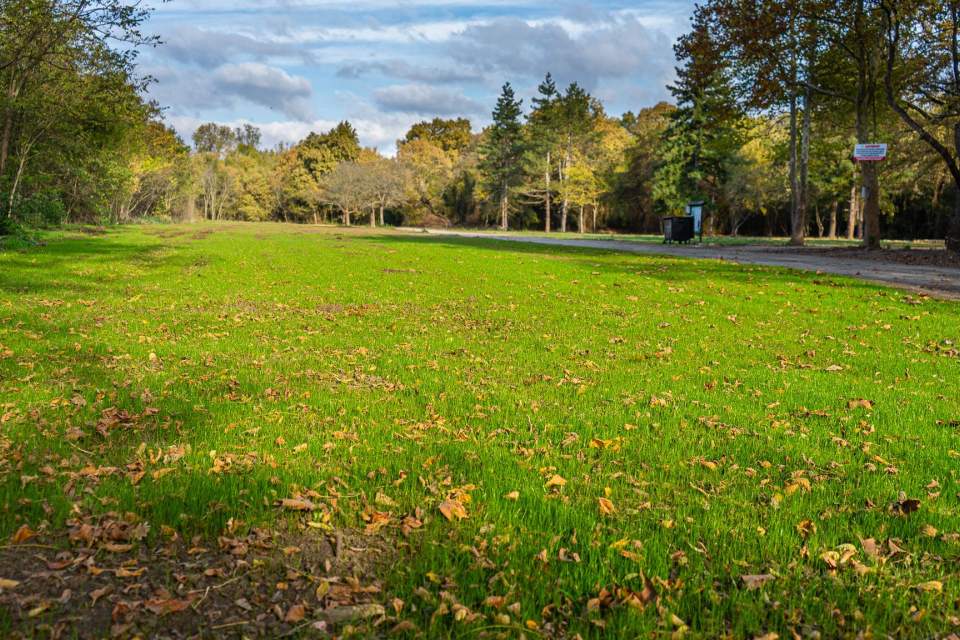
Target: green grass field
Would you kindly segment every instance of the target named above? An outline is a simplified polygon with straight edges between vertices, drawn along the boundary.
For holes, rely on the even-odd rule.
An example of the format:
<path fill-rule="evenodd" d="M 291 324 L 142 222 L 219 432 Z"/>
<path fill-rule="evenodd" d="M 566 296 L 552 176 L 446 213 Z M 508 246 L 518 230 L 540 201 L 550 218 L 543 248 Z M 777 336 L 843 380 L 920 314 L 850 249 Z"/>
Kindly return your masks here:
<path fill-rule="evenodd" d="M 51 545 L 67 545 L 68 520 L 116 512 L 149 524 L 148 547 L 172 535 L 209 540 L 250 525 L 325 536 L 336 530 L 383 545 L 394 559 L 378 569 L 384 604 L 402 599 L 379 628 L 356 626 L 356 635 L 395 635 L 435 638 L 622 638 L 671 634 L 695 637 L 941 637 L 960 631 L 960 304 L 912 297 L 862 282 L 761 267 L 420 235 L 224 224 L 130 228 L 98 235 L 69 232 L 34 250 L 0 253 L 0 531 L 8 541 L 25 523 Z M 298 512 L 303 497 L 317 508 Z"/>

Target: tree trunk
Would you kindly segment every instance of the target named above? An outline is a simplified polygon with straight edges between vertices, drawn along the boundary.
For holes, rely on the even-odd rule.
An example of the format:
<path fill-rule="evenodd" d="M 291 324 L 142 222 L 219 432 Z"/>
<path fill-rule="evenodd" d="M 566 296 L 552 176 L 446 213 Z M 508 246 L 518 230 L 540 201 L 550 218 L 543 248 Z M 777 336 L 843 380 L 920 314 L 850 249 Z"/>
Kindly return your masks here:
<path fill-rule="evenodd" d="M 578 230 L 580 234 L 585 233 L 584 208 L 585 207 L 581 204 L 579 209 L 578 226 Z"/>
<path fill-rule="evenodd" d="M 859 216 L 859 207 L 857 185 L 855 181 L 851 188 L 850 202 L 849 207 L 848 220 L 846 232 L 846 240 L 854 240 L 855 229 Z"/>
<path fill-rule="evenodd" d="M 562 201 L 561 214 L 561 232 L 565 233 L 567 229 L 567 223 L 569 204 L 566 193 L 564 192 Z M 566 180 L 565 175 L 565 167 L 564 160 L 560 159 L 560 176 L 561 186 Z M 566 163 L 569 164 L 569 153 L 566 154 Z"/>
<path fill-rule="evenodd" d="M 509 205 L 508 196 L 508 185 L 505 180 L 503 183 L 503 188 L 501 198 L 501 226 L 503 231 L 508 231 L 508 209 Z"/>
<path fill-rule="evenodd" d="M 836 239 L 837 221 L 837 215 L 839 203 L 839 200 L 835 198 L 831 206 L 827 237 L 830 239 Z"/>
<path fill-rule="evenodd" d="M 384 206 L 381 202 L 379 209 L 380 226 L 382 227 L 385 226 L 384 217 Z"/>
<path fill-rule="evenodd" d="M 551 185 L 551 153 L 548 149 L 546 159 L 545 184 L 545 229 L 546 233 L 550 233 L 551 227 L 551 193 L 550 189 Z"/>
<path fill-rule="evenodd" d="M 597 225 L 596 221 L 597 217 L 597 209 L 598 207 L 596 203 L 592 207 L 592 233 L 596 234 L 597 230 Z"/>
<path fill-rule="evenodd" d="M 15 63 L 10 69 L 10 81 L 8 86 L 7 97 L 4 113 L 4 122 L 2 138 L 0 142 L 0 178 L 4 175 L 12 141 L 14 120 L 14 107 L 21 87 L 18 83 Z"/>
<path fill-rule="evenodd" d="M 863 223 L 860 228 L 865 247 L 872 249 L 880 248 L 880 217 L 879 180 L 876 162 L 861 163 L 862 173 L 867 191 L 866 198 L 863 209 Z"/>
<path fill-rule="evenodd" d="M 954 204 L 952 219 L 949 224 L 946 239 L 946 245 L 947 251 L 955 254 L 960 253 L 960 184 L 956 184 L 956 196 Z"/>
<path fill-rule="evenodd" d="M 809 199 L 809 164 L 812 121 L 812 93 L 809 87 L 805 90 L 803 122 L 801 134 L 801 153 L 799 170 L 800 176 L 800 200 L 796 227 L 799 232 L 799 245 L 804 244 L 807 227 L 807 214 Z M 820 232 L 822 238 L 822 226 Z"/>
<path fill-rule="evenodd" d="M 804 242 L 803 230 L 800 224 L 801 195 L 800 190 L 798 164 L 798 114 L 797 97 L 795 93 L 790 99 L 789 144 L 789 174 L 790 204 L 791 238 L 789 244 L 802 246 Z"/>
<path fill-rule="evenodd" d="M 371 205 L 370 212 L 370 225 L 371 229 L 376 227 L 376 208 L 372 206 Z"/>

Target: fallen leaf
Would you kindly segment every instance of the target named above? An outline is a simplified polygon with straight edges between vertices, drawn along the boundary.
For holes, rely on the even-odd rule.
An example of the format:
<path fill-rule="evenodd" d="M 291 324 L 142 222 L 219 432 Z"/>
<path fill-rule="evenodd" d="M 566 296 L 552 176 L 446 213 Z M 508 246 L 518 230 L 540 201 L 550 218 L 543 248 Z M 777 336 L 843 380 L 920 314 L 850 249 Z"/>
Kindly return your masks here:
<path fill-rule="evenodd" d="M 38 534 L 30 529 L 28 525 L 22 525 L 15 533 L 12 538 L 13 542 L 17 544 L 20 544 L 36 537 Z"/>
<path fill-rule="evenodd" d="M 842 371 L 843 367 L 836 365 L 831 365 L 824 370 L 830 372 Z"/>
<path fill-rule="evenodd" d="M 379 505 L 388 507 L 392 507 L 396 506 L 396 502 L 385 494 L 381 492 L 377 492 L 375 499 L 375 503 Z"/>
<path fill-rule="evenodd" d="M 921 501 L 914 499 L 904 499 L 891 503 L 889 510 L 900 515 L 907 515 L 918 511 L 921 505 Z"/>
<path fill-rule="evenodd" d="M 290 623 L 297 623 L 303 620 L 306 616 L 305 606 L 301 605 L 293 605 L 288 611 L 284 619 L 285 622 Z"/>
<path fill-rule="evenodd" d="M 806 538 L 816 534 L 817 532 L 817 528 L 814 522 L 810 520 L 804 520 L 796 526 L 796 531 L 804 538 Z"/>
<path fill-rule="evenodd" d="M 519 500 L 520 495 L 518 491 L 514 491 L 505 495 L 504 498 L 507 500 L 515 501 Z"/>
<path fill-rule="evenodd" d="M 747 575 L 741 576 L 741 578 L 748 590 L 755 590 L 760 588 L 768 582 L 774 580 L 774 576 L 769 574 L 759 574 L 757 575 Z"/>
<path fill-rule="evenodd" d="M 310 501 L 304 498 L 294 498 L 292 499 L 285 499 L 281 500 L 281 505 L 284 509 L 296 511 L 312 511 L 317 509 L 318 507 Z"/>
<path fill-rule="evenodd" d="M 133 570 L 122 567 L 115 571 L 115 575 L 119 578 L 125 578 L 138 577 L 144 574 L 148 569 L 147 567 L 142 567 L 138 569 Z"/>
<path fill-rule="evenodd" d="M 931 581 L 917 584 L 916 588 L 921 591 L 928 593 L 937 594 L 937 595 L 941 593 L 943 589 L 943 583 L 939 581 Z"/>
<path fill-rule="evenodd" d="M 92 600 L 92 605 L 90 606 L 95 606 L 98 599 L 102 597 L 107 595 L 113 591 L 113 585 L 108 585 L 100 589 L 91 592 L 90 596 Z"/>
<path fill-rule="evenodd" d="M 316 592 L 316 596 L 319 600 L 326 596 L 330 591 L 330 583 L 325 580 L 321 580 L 317 587 Z"/>
<path fill-rule="evenodd" d="M 175 612 L 183 611 L 189 607 L 190 602 L 185 600 L 154 598 L 143 603 L 144 608 L 158 616 L 160 616 Z"/>
<path fill-rule="evenodd" d="M 439 509 L 444 516 L 450 521 L 458 521 L 469 517 L 463 504 L 456 500 L 447 500 L 440 505 Z"/>
<path fill-rule="evenodd" d="M 0 578 L 0 592 L 11 589 L 12 589 L 21 583 L 11 580 Z"/>
<path fill-rule="evenodd" d="M 601 515 L 613 515 L 617 512 L 613 504 L 609 499 L 603 498 L 599 498 L 598 501 Z"/>
<path fill-rule="evenodd" d="M 566 479 L 558 475 L 553 475 L 547 482 L 545 486 L 547 488 L 558 486 L 565 486 L 567 483 Z"/>

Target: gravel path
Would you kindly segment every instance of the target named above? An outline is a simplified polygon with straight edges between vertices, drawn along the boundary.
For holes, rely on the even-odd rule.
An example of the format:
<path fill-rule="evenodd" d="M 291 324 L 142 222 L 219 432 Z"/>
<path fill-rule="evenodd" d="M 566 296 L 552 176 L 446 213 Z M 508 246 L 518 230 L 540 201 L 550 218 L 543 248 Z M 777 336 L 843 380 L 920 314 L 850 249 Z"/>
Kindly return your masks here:
<path fill-rule="evenodd" d="M 852 258 L 849 247 L 835 250 L 821 247 L 803 248 L 760 246 L 712 246 L 708 244 L 675 245 L 609 240 L 565 239 L 528 236 L 515 236 L 440 230 L 428 230 L 429 234 L 557 246 L 582 247 L 648 254 L 677 256 L 815 271 L 856 278 L 875 283 L 888 285 L 942 299 L 960 300 L 960 267 L 916 265 L 883 258 L 881 254 L 866 254 Z M 843 252 L 843 256 L 830 254 Z M 424 231 L 409 229 L 420 233 Z"/>

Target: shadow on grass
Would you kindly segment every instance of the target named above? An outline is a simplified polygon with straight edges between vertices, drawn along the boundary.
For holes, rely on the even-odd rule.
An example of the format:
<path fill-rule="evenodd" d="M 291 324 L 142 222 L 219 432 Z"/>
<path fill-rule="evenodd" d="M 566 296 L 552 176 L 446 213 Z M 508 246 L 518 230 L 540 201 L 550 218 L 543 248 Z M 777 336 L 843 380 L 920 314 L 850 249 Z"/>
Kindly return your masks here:
<path fill-rule="evenodd" d="M 603 274 L 633 275 L 639 274 L 661 278 L 664 283 L 691 284 L 704 280 L 707 276 L 701 272 L 708 271 L 711 283 L 721 285 L 725 282 L 743 284 L 748 278 L 758 282 L 772 278 L 777 278 L 800 285 L 814 286 L 835 284 L 846 289 L 851 297 L 858 298 L 875 295 L 883 286 L 847 277 L 779 266 L 770 266 L 738 263 L 693 256 L 667 255 L 637 252 L 612 248 L 578 247 L 540 243 L 527 243 L 492 239 L 422 234 L 404 235 L 353 236 L 349 240 L 408 246 L 444 246 L 461 249 L 466 248 L 520 256 L 543 256 L 569 259 L 582 268 Z M 588 258 L 617 256 L 624 258 L 622 262 L 606 260 L 598 263 Z"/>
<path fill-rule="evenodd" d="M 97 272 L 97 279 L 103 279 L 104 270 L 97 268 L 109 264 L 128 264 L 145 268 L 150 268 L 168 264 L 187 266 L 187 258 L 180 258 L 169 250 L 179 245 L 171 243 L 135 244 L 106 235 L 76 236 L 72 235 L 52 240 L 46 245 L 6 254 L 0 274 L 0 291 L 16 294 L 63 293 L 85 294 L 98 288 L 89 272 Z M 82 273 L 75 270 L 82 267 Z"/>

